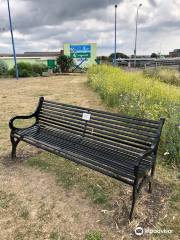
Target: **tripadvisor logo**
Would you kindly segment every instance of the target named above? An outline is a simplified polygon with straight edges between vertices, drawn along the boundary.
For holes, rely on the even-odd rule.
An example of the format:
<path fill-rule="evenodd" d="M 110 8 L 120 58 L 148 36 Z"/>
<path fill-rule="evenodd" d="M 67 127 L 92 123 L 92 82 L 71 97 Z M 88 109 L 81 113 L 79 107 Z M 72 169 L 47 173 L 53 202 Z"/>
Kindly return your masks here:
<path fill-rule="evenodd" d="M 140 236 L 142 236 L 144 234 L 172 234 L 173 232 L 173 230 L 159 229 L 155 229 L 145 228 L 138 226 L 140 227 L 138 227 L 134 230 L 135 234 L 135 235 Z"/>
<path fill-rule="evenodd" d="M 144 229 L 141 227 L 137 227 L 135 230 L 135 234 L 138 236 L 140 236 L 144 234 Z"/>

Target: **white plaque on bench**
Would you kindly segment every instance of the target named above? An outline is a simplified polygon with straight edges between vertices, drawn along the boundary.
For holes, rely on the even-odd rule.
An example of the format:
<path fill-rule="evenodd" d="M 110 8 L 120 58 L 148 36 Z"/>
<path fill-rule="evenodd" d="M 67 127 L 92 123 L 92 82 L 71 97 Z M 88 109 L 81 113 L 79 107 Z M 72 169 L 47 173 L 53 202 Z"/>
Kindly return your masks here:
<path fill-rule="evenodd" d="M 82 118 L 83 120 L 90 121 L 91 115 L 92 114 L 87 113 L 83 113 Z"/>

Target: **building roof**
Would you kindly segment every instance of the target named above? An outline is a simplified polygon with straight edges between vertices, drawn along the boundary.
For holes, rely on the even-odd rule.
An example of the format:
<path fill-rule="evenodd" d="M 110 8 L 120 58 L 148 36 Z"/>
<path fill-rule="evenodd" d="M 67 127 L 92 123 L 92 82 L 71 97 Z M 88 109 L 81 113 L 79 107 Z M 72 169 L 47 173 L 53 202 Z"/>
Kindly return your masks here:
<path fill-rule="evenodd" d="M 60 52 L 25 52 L 22 54 L 16 54 L 17 57 L 56 57 L 60 55 Z M 1 53 L 0 52 L 0 57 L 13 57 L 13 54 Z"/>
<path fill-rule="evenodd" d="M 27 56 L 39 57 L 54 56 L 59 56 L 60 54 L 60 52 L 24 52 L 24 55 Z"/>

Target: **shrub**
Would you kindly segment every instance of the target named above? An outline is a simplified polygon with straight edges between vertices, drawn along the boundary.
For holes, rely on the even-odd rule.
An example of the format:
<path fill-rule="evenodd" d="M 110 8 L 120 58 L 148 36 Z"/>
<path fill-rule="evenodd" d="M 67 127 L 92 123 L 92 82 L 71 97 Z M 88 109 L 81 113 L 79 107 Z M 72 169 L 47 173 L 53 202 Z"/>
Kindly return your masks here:
<path fill-rule="evenodd" d="M 23 62 L 21 62 L 16 65 L 18 65 L 19 77 L 28 77 L 32 76 L 32 71 L 33 73 L 32 69 L 32 65 L 29 63 Z M 14 78 L 16 75 L 16 70 L 14 66 L 13 68 L 9 70 L 9 75 L 13 76 Z"/>
<path fill-rule="evenodd" d="M 47 71 L 48 67 L 46 65 L 42 64 L 32 64 L 24 62 L 20 62 L 19 64 L 18 62 L 19 77 L 36 77 L 41 76 L 44 71 Z M 10 69 L 8 73 L 10 74 L 8 75 L 15 77 L 16 75 L 15 66 L 14 68 Z"/>
<path fill-rule="evenodd" d="M 22 77 L 30 77 L 33 75 L 26 69 L 22 69 L 21 71 L 20 69 L 19 76 Z"/>
<path fill-rule="evenodd" d="M 1 60 L 0 61 L 0 76 L 5 75 L 7 75 L 8 71 L 8 67 L 5 61 Z"/>
<path fill-rule="evenodd" d="M 48 69 L 48 67 L 44 64 L 32 64 L 32 69 L 33 73 L 39 74 L 40 77 L 44 71 L 45 73 Z"/>
<path fill-rule="evenodd" d="M 164 67 L 160 67 L 162 68 L 154 68 L 156 69 L 152 68 L 153 69 L 149 68 L 148 70 L 148 68 L 144 70 L 144 75 L 147 77 L 151 77 L 156 79 L 160 79 L 158 80 L 169 84 L 170 84 L 178 86 L 180 86 L 180 72 L 178 70 L 166 68 Z"/>
<path fill-rule="evenodd" d="M 100 66 L 94 66 L 89 69 L 88 76 L 89 83 L 95 90 L 99 92 L 102 98 L 109 106 L 116 107 L 121 113 L 139 117 L 142 117 L 156 120 L 161 117 L 165 117 L 166 119 L 165 125 L 163 129 L 160 146 L 160 152 L 164 157 L 167 163 L 170 163 L 174 165 L 179 165 L 180 161 L 180 146 L 179 142 L 180 136 L 180 129 L 178 125 L 179 117 L 179 113 L 178 113 L 180 106 L 180 93 L 179 88 L 171 85 L 166 84 L 150 78 L 145 78 L 142 73 L 126 72 L 117 68 L 109 66 L 102 65 Z"/>
<path fill-rule="evenodd" d="M 73 60 L 74 59 L 70 57 L 65 55 L 60 55 L 57 59 L 57 63 L 59 66 L 61 70 L 61 72 L 65 73 L 68 72 L 69 72 L 70 68 L 73 67 L 74 63 Z"/>

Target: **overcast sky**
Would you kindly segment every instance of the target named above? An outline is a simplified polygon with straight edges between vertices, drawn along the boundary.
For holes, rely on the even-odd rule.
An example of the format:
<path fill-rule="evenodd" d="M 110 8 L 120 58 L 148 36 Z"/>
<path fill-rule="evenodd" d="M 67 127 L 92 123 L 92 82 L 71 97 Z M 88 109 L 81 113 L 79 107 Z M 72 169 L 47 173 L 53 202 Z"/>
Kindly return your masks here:
<path fill-rule="evenodd" d="M 96 42 L 98 47 L 98 55 L 107 55 L 113 51 L 114 47 L 114 4 L 118 4 L 117 15 L 117 47 L 118 51 L 128 54 L 132 54 L 134 47 L 135 24 L 136 8 L 139 3 L 143 4 L 139 11 L 139 20 L 138 39 L 137 54 L 148 54 L 154 52 L 158 52 L 167 53 L 176 48 L 180 48 L 180 0 L 89 0 L 10 0 L 16 46 L 17 52 L 20 53 L 26 51 L 58 51 L 63 48 L 63 43 L 70 42 Z M 0 0 L 0 52 L 12 52 L 7 9 L 7 0 Z M 5 31 L 1 30 L 5 27 Z"/>

